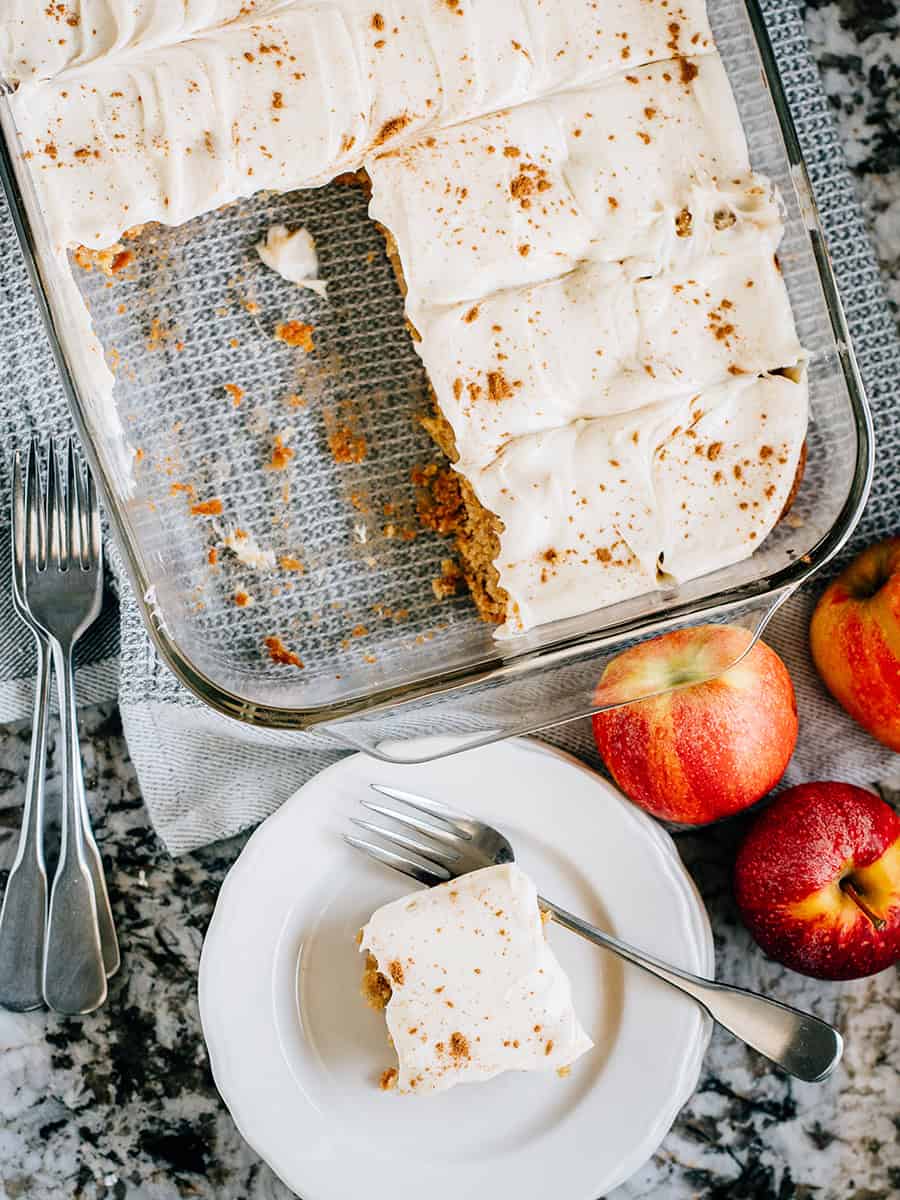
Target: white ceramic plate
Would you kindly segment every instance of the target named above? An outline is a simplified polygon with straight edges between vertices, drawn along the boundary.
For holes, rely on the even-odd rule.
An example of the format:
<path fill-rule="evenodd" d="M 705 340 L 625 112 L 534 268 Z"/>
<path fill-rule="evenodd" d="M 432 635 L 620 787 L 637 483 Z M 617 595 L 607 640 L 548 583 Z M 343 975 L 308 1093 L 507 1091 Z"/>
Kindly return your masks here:
<path fill-rule="evenodd" d="M 378 1090 L 379 1073 L 394 1062 L 383 1017 L 367 1008 L 359 992 L 362 966 L 354 936 L 377 906 L 416 889 L 417 884 L 365 859 L 340 838 L 371 781 L 391 784 L 456 804 L 499 826 L 511 839 L 519 861 L 546 896 L 635 944 L 696 973 L 712 974 L 714 950 L 706 912 L 667 835 L 601 778 L 564 754 L 522 738 L 433 763 L 392 767 L 355 754 L 313 778 L 254 834 L 223 886 L 203 950 L 200 972 L 200 1011 L 215 1081 L 242 1134 L 290 1188 L 307 1200 L 342 1200 L 363 1194 L 385 1200 L 473 1200 L 504 1195 L 529 1200 L 594 1200 L 626 1179 L 653 1153 L 696 1084 L 710 1024 L 693 1002 L 557 926 L 549 929 L 553 947 L 572 981 L 577 1012 L 596 1045 L 563 1080 L 553 1072 L 513 1073 L 423 1098 Z"/>

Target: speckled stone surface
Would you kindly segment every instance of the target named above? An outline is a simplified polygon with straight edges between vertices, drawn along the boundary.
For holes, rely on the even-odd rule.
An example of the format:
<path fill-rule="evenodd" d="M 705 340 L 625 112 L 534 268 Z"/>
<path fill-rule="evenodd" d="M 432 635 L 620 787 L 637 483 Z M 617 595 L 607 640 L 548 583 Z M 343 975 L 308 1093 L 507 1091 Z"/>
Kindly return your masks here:
<path fill-rule="evenodd" d="M 98 838 L 107 864 L 125 961 L 103 1012 L 83 1020 L 0 1014 L 0 1197 L 57 1200 L 76 1198 L 288 1200 L 289 1193 L 243 1142 L 213 1088 L 197 1017 L 196 976 L 201 944 L 219 886 L 246 839 L 235 839 L 172 862 L 148 825 L 115 710 L 101 709 L 84 713 L 83 743 L 90 796 Z M 615 1194 L 616 1199 L 705 1197 L 732 1200 L 884 1200 L 900 1196 L 900 982 L 895 971 L 851 984 L 818 984 L 776 967 L 757 952 L 738 922 L 730 894 L 729 867 L 741 825 L 730 825 L 678 843 L 711 911 L 720 976 L 813 1010 L 842 1027 L 848 1047 L 839 1072 L 823 1086 L 796 1084 L 761 1068 L 760 1061 L 722 1034 L 714 1035 L 697 1091 L 653 1160 Z M 900 310 L 900 26 L 895 0 L 842 0 L 808 3 L 805 23 L 843 134 L 894 307 Z M 0 881 L 14 853 L 30 735 L 28 729 L 0 732 Z M 51 807 L 57 784 L 51 760 L 49 791 Z"/>

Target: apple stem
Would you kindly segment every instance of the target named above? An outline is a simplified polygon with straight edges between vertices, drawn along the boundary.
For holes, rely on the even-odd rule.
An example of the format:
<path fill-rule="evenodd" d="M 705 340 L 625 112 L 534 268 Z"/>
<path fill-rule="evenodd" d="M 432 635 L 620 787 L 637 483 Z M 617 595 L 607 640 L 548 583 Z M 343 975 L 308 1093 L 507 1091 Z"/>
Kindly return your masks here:
<path fill-rule="evenodd" d="M 870 921 L 877 931 L 883 930 L 887 922 L 875 913 L 858 891 L 852 881 L 848 878 L 840 881 L 840 887 L 853 901 Z"/>

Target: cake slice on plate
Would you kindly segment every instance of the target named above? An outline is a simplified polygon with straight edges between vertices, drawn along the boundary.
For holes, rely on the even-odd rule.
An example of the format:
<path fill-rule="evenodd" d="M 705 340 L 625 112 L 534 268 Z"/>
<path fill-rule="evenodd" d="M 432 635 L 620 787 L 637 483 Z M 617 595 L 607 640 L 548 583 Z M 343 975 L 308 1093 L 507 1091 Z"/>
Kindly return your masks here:
<path fill-rule="evenodd" d="M 592 1046 L 574 1011 L 570 983 L 547 942 L 534 884 L 515 864 L 508 864 L 476 871 L 436 887 L 418 892 L 377 909 L 361 933 L 360 950 L 368 955 L 362 990 L 372 1007 L 385 1010 L 388 1031 L 398 1058 L 398 1067 L 385 1072 L 381 1086 L 396 1084 L 399 1091 L 416 1094 L 446 1090 L 458 1083 L 484 1081 L 506 1070 L 564 1070 Z"/>

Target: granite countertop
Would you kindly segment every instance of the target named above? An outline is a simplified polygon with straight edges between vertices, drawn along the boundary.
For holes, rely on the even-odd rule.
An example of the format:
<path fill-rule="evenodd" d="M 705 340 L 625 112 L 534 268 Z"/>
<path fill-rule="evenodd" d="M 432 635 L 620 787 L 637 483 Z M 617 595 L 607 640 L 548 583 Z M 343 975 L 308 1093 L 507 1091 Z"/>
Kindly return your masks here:
<path fill-rule="evenodd" d="M 246 840 L 240 837 L 172 861 L 150 828 L 114 707 L 86 711 L 83 726 L 87 780 L 98 838 L 107 862 L 125 961 L 105 1009 L 86 1020 L 0 1013 L 0 1197 L 46 1200 L 218 1198 L 222 1200 L 288 1200 L 290 1194 L 242 1140 L 213 1087 L 197 1016 L 196 977 L 202 939 L 222 879 Z M 727 826 L 678 842 L 711 912 L 720 976 L 810 1009 L 839 1025 L 847 1036 L 847 1052 L 839 1071 L 824 1085 L 803 1085 L 764 1069 L 757 1058 L 723 1034 L 715 1033 L 696 1092 L 653 1160 L 614 1196 L 626 1197 L 881 1200 L 900 1196 L 900 994 L 896 971 L 849 984 L 821 984 L 781 969 L 756 951 L 736 917 L 727 870 L 740 829 Z M 896 313 L 900 311 L 900 26 L 896 0 L 812 0 L 806 6 L 806 27 L 834 107 Z M 17 836 L 30 730 L 0 731 L 0 868 L 9 867 Z M 52 759 L 47 793 L 51 804 L 58 785 Z"/>

